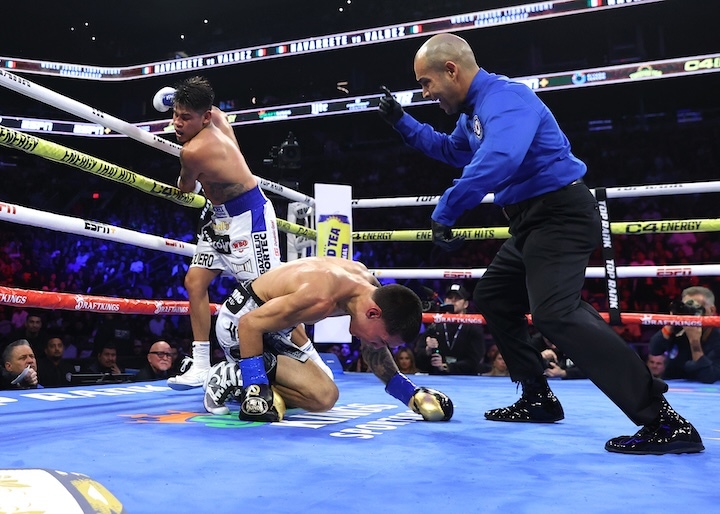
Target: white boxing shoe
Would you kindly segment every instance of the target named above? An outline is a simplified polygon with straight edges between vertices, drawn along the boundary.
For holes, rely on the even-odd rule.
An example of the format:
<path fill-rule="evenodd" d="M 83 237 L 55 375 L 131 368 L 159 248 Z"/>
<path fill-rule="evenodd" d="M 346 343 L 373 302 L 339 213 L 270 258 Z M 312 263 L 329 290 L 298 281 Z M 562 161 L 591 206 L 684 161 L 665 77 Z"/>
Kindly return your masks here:
<path fill-rule="evenodd" d="M 203 386 L 206 377 L 210 370 L 210 342 L 201 342 L 193 341 L 192 358 L 192 364 L 188 371 L 167 380 L 167 385 L 174 390 L 186 390 Z"/>
<path fill-rule="evenodd" d="M 241 373 L 237 363 L 223 361 L 213 366 L 207 374 L 203 387 L 205 391 L 203 401 L 206 411 L 214 415 L 225 415 L 230 413 L 229 409 L 224 403 L 233 398 L 236 394 L 240 394 L 242 383 Z"/>

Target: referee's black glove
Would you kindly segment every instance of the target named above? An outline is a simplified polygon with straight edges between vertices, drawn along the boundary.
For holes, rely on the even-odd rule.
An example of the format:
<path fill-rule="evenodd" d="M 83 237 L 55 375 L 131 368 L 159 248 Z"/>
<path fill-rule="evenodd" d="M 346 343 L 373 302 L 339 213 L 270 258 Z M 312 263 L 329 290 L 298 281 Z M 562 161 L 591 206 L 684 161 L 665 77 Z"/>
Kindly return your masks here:
<path fill-rule="evenodd" d="M 380 98 L 379 105 L 379 114 L 384 121 L 393 126 L 400 120 L 404 113 L 403 109 L 400 103 L 395 99 L 390 91 L 387 87 L 383 86 L 381 88 L 385 94 Z"/>
<path fill-rule="evenodd" d="M 461 248 L 465 242 L 465 238 L 462 236 L 455 236 L 453 237 L 451 228 L 435 221 L 436 220 L 431 220 L 432 242 L 444 251 L 449 252 L 455 251 Z"/>

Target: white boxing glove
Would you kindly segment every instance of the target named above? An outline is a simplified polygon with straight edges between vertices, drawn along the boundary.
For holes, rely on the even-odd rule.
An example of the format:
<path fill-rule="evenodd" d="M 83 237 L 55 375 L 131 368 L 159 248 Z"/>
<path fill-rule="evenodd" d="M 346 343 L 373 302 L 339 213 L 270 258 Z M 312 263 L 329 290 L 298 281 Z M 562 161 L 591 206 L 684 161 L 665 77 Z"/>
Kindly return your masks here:
<path fill-rule="evenodd" d="M 163 87 L 154 95 L 153 100 L 153 105 L 156 110 L 160 112 L 165 112 L 169 110 L 173 107 L 175 89 L 171 87 Z"/>

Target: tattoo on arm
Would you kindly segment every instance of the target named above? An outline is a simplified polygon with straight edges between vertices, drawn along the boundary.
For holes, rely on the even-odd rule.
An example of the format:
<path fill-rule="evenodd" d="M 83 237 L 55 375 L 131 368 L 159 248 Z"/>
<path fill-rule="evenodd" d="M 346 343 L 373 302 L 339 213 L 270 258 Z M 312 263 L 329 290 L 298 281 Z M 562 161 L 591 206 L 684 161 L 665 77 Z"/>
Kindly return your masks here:
<path fill-rule="evenodd" d="M 369 368 L 383 383 L 387 384 L 392 377 L 399 371 L 392 354 L 387 346 L 380 348 L 373 348 L 368 345 L 363 344 L 361 348 L 363 357 Z"/>

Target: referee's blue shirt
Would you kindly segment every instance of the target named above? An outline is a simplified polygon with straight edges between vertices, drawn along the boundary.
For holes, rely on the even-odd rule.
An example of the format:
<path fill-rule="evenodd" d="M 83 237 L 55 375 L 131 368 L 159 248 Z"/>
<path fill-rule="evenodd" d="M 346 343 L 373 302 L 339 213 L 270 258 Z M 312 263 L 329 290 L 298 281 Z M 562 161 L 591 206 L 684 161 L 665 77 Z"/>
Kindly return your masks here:
<path fill-rule="evenodd" d="M 569 142 L 550 111 L 531 89 L 521 83 L 511 81 L 506 77 L 489 73 L 480 68 L 472 82 L 455 128 L 451 134 L 438 133 L 429 124 L 422 124 L 405 113 L 395 126 L 407 144 L 429 156 L 453 166 L 464 168 L 461 176 L 443 194 L 432 215 L 433 220 L 451 227 L 463 212 L 479 204 L 488 192 L 495 192 L 495 203 L 504 206 L 557 190 L 584 176 L 588 168 L 572 154 Z"/>

